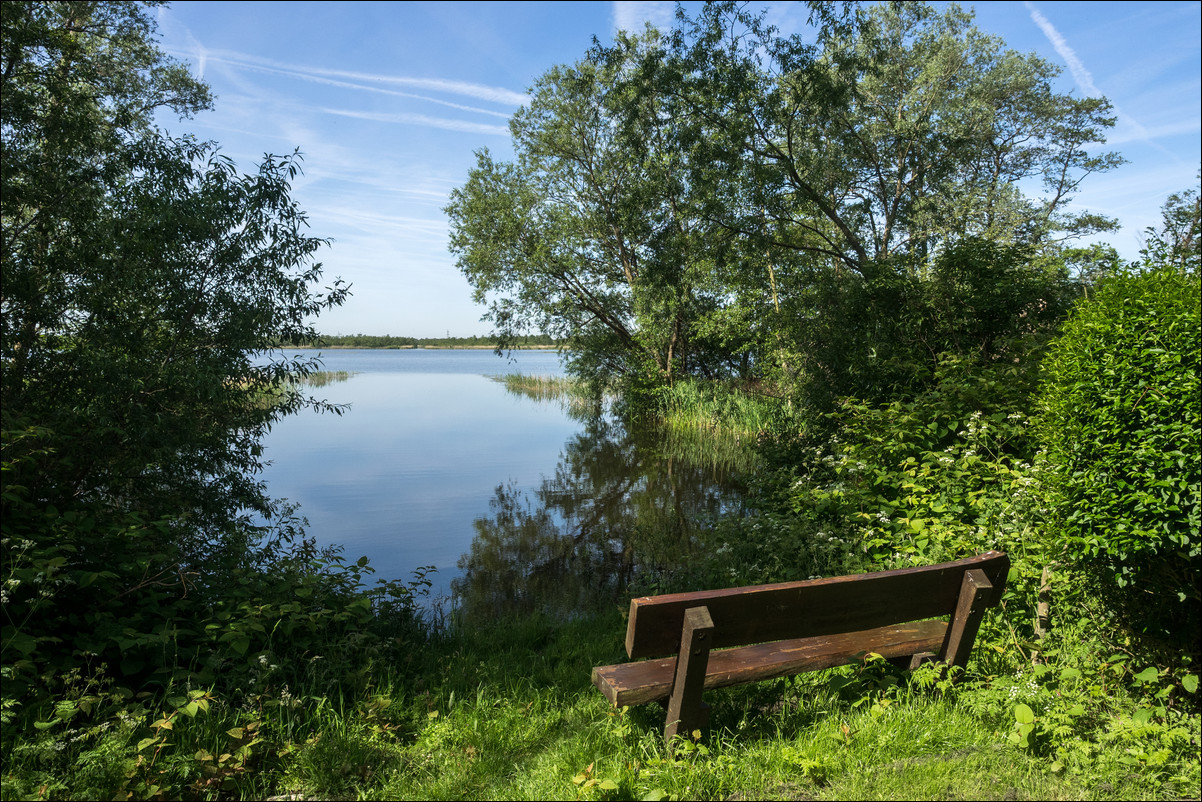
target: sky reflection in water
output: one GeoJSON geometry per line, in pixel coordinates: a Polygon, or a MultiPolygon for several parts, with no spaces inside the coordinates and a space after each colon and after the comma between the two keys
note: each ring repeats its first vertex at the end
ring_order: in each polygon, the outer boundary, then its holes
{"type": "Polygon", "coordinates": [[[273,463],[263,475],[271,495],[298,502],[319,545],[341,544],[348,561],[367,555],[379,578],[408,580],[418,566],[434,565],[432,598],[452,593],[475,614],[580,606],[598,598],[612,599],[620,593],[640,560],[660,564],[681,557],[695,517],[734,503],[734,495],[714,482],[714,472],[694,470],[634,439],[612,420],[576,421],[556,402],[538,401],[512,393],[488,375],[520,372],[535,375],[562,375],[560,360],[554,352],[520,352],[512,364],[488,351],[333,350],[323,353],[324,369],[360,372],[346,381],[312,389],[314,396],[353,406],[343,417],[306,412],[279,422],[266,439],[266,457],[273,463]]]}

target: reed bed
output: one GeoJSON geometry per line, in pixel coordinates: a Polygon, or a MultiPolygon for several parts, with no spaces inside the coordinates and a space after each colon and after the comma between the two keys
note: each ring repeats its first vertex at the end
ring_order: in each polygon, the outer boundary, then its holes
{"type": "Polygon", "coordinates": [[[780,413],[780,399],[701,382],[690,381],[678,383],[663,391],[660,418],[665,434],[680,448],[687,449],[691,455],[712,463],[746,468],[754,464],[754,447],[760,436],[780,413]]]}
{"type": "Polygon", "coordinates": [[[359,371],[353,371],[340,370],[336,371],[317,371],[306,376],[295,379],[294,383],[299,386],[314,387],[323,387],[331,384],[349,380],[353,376],[358,375],[359,371]]]}
{"type": "Polygon", "coordinates": [[[559,401],[571,414],[578,415],[590,414],[598,409],[598,401],[586,394],[583,384],[573,378],[560,376],[515,374],[491,376],[490,378],[504,385],[508,392],[539,401],[559,401]]]}

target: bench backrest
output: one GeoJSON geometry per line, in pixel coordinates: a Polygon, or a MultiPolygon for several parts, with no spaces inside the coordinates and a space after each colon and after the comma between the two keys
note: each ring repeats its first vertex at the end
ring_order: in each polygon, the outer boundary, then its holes
{"type": "Polygon", "coordinates": [[[1005,553],[992,552],[943,564],[813,580],[635,598],[631,603],[625,650],[632,659],[665,655],[678,651],[686,609],[707,606],[714,625],[712,648],[718,648],[865,630],[924,619],[948,616],[955,611],[965,572],[975,569],[983,571],[994,588],[986,606],[996,605],[1001,599],[1010,562],[1005,553]]]}

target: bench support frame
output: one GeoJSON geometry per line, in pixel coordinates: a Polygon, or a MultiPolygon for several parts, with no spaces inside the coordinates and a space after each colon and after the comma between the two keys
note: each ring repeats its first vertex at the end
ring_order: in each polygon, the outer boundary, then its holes
{"type": "Polygon", "coordinates": [[[708,707],[701,701],[708,664],[714,626],[707,607],[689,608],[685,614],[680,647],[672,692],[668,700],[665,738],[669,743],[678,733],[692,738],[692,733],[706,726],[708,707]]]}
{"type": "Polygon", "coordinates": [[[965,572],[962,580],[960,593],[955,611],[951,619],[945,642],[938,658],[950,666],[965,667],[986,609],[986,602],[992,594],[993,586],[982,570],[975,569],[965,572]]]}

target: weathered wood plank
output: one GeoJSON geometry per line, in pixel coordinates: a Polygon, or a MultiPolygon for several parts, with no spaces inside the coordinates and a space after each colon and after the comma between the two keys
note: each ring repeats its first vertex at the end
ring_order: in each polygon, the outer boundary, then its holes
{"type": "Polygon", "coordinates": [[[1000,600],[1009,566],[1007,554],[990,552],[945,564],[799,582],[674,594],[632,599],[626,641],[627,654],[633,659],[675,653],[679,647],[685,610],[691,607],[706,606],[715,625],[713,648],[719,648],[787,639],[811,638],[872,629],[922,619],[950,615],[956,608],[964,575],[968,570],[982,570],[992,587],[980,600],[988,607],[1000,600]]]}
{"type": "MultiPolygon", "coordinates": [[[[783,641],[710,652],[704,686],[706,690],[849,664],[870,651],[888,658],[940,651],[949,624],[943,620],[930,620],[849,633],[783,641]]],[[[616,706],[636,705],[668,698],[672,690],[678,657],[673,657],[593,668],[592,683],[616,706]]]]}

